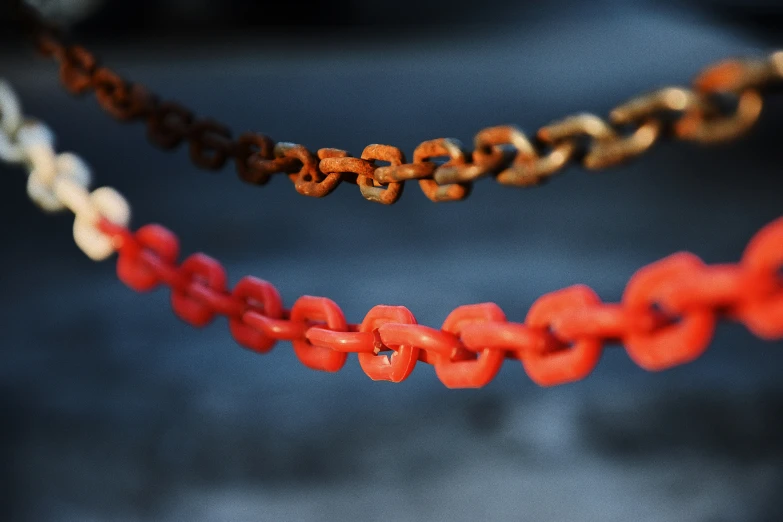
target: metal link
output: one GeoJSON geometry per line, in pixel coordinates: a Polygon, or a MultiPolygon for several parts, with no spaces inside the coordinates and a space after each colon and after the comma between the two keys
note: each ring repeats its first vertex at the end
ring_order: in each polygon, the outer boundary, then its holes
{"type": "Polygon", "coordinates": [[[374,173],[374,180],[383,184],[388,184],[396,182],[402,182],[410,180],[418,180],[432,177],[438,165],[432,162],[423,162],[419,163],[409,163],[398,165],[394,165],[377,168],[374,173]]]}
{"type": "MultiPolygon", "coordinates": [[[[318,167],[318,160],[325,159],[335,154],[340,154],[334,149],[320,149],[317,159],[302,145],[294,145],[290,147],[286,146],[284,156],[298,158],[302,163],[302,167],[296,175],[290,175],[291,179],[295,181],[295,188],[301,194],[313,197],[322,197],[327,195],[339,185],[343,178],[343,174],[338,172],[325,174],[320,171],[318,167]]],[[[279,143],[275,150],[277,151],[280,146],[279,143]]]]}
{"type": "Polygon", "coordinates": [[[100,67],[93,72],[93,83],[96,93],[96,98],[103,109],[120,121],[127,121],[148,115],[154,102],[153,98],[142,86],[128,83],[108,68],[100,67]]]}
{"type": "Polygon", "coordinates": [[[251,158],[255,158],[262,161],[273,158],[274,152],[274,143],[271,138],[260,134],[248,132],[240,136],[237,141],[235,148],[236,166],[238,174],[243,181],[254,184],[266,184],[272,175],[263,169],[259,170],[251,166],[251,158]]]}
{"type": "Polygon", "coordinates": [[[502,169],[496,177],[497,181],[502,184],[517,186],[531,186],[540,183],[561,168],[573,155],[575,148],[572,143],[566,142],[553,147],[549,153],[542,157],[522,131],[513,126],[499,126],[485,129],[479,132],[475,139],[475,150],[473,154],[474,161],[481,164],[500,165],[495,169],[502,169]],[[513,155],[513,160],[508,168],[503,169],[509,163],[508,158],[513,155]]]}
{"type": "Polygon", "coordinates": [[[361,158],[370,162],[373,171],[368,173],[358,175],[356,181],[362,194],[366,199],[384,204],[393,204],[401,197],[404,187],[404,182],[389,182],[385,184],[379,180],[378,172],[384,169],[390,169],[397,168],[406,163],[404,153],[398,148],[386,145],[371,144],[367,146],[362,153],[361,158]],[[384,161],[390,163],[389,167],[380,167],[375,166],[375,161],[384,161]]]}
{"type": "Polygon", "coordinates": [[[190,144],[190,153],[191,161],[202,168],[210,170],[217,170],[223,167],[227,160],[234,154],[235,146],[231,139],[231,133],[229,129],[218,122],[211,120],[200,120],[189,126],[188,137],[190,144]]]}
{"type": "Polygon", "coordinates": [[[195,118],[192,112],[188,109],[174,102],[165,102],[155,106],[152,110],[147,119],[147,133],[148,139],[158,146],[165,149],[171,149],[177,147],[183,140],[188,138],[192,124],[195,118]]]}
{"type": "Polygon", "coordinates": [[[359,177],[372,179],[372,175],[375,169],[374,165],[368,160],[361,158],[355,158],[350,156],[347,151],[336,149],[326,148],[318,150],[317,154],[320,160],[318,167],[321,173],[325,175],[339,174],[343,181],[356,181],[359,177]]]}
{"type": "Polygon", "coordinates": [[[747,132],[759,118],[763,105],[763,101],[757,90],[749,89],[739,94],[735,113],[726,115],[721,114],[715,109],[695,110],[687,112],[677,123],[675,127],[677,136],[684,139],[706,143],[721,142],[737,138],[747,132]]]}
{"type": "Polygon", "coordinates": [[[620,136],[613,127],[597,116],[590,114],[579,114],[551,124],[540,129],[538,133],[539,139],[552,145],[567,143],[571,144],[572,150],[577,148],[579,139],[585,137],[593,139],[586,147],[583,164],[587,169],[602,169],[628,160],[644,152],[651,147],[659,135],[661,126],[660,122],[653,120],[649,120],[637,128],[634,132],[627,136],[620,136]]]}
{"type": "MultiPolygon", "coordinates": [[[[431,159],[444,156],[449,158],[446,162],[438,166],[433,173],[433,178],[437,176],[439,170],[458,168],[466,166],[465,152],[462,145],[458,140],[447,138],[441,138],[421,143],[414,151],[413,158],[414,164],[421,163],[429,163],[431,159]]],[[[452,183],[441,185],[433,179],[420,179],[419,184],[421,189],[430,200],[436,202],[461,200],[468,196],[470,185],[458,183],[452,183]]]]}
{"type": "Polygon", "coordinates": [[[646,121],[664,120],[667,114],[682,113],[702,109],[703,100],[694,92],[688,89],[680,87],[668,87],[634,98],[610,111],[610,119],[612,123],[619,126],[646,121]]]}
{"type": "Polygon", "coordinates": [[[771,54],[765,59],[733,59],[725,60],[705,69],[693,82],[696,90],[700,92],[725,92],[740,93],[749,89],[759,89],[767,87],[772,83],[783,79],[783,51],[778,51],[771,54]]]}
{"type": "Polygon", "coordinates": [[[708,143],[733,139],[747,132],[759,118],[763,105],[760,90],[783,80],[781,73],[783,55],[779,52],[770,55],[764,60],[752,59],[723,61],[706,69],[694,79],[694,88],[703,101],[686,112],[676,127],[677,137],[708,143]],[[736,105],[734,112],[726,113],[717,108],[713,101],[718,94],[734,96],[736,105]]]}
{"type": "Polygon", "coordinates": [[[762,90],[783,82],[783,50],[773,53],[764,59],[733,59],[716,64],[697,76],[692,87],[667,87],[620,104],[610,114],[607,121],[593,114],[580,114],[543,127],[536,134],[542,143],[535,146],[516,126],[489,127],[478,132],[474,139],[475,151],[469,153],[456,140],[445,138],[425,141],[414,150],[413,163],[406,163],[398,148],[387,145],[369,145],[362,154],[363,163],[349,154],[335,155],[340,149],[321,149],[317,155],[300,145],[282,142],[277,144],[263,134],[247,133],[232,143],[227,127],[215,123],[214,127],[193,132],[191,127],[195,118],[190,110],[170,102],[159,103],[136,84],[127,84],[114,74],[99,66],[92,53],[77,45],[70,45],[30,7],[22,4],[18,6],[20,18],[29,29],[39,50],[59,61],[61,82],[71,93],[80,94],[95,89],[101,106],[118,119],[146,119],[150,141],[164,148],[174,148],[185,139],[190,142],[192,159],[197,166],[207,169],[221,168],[229,156],[236,155],[235,165],[241,179],[252,184],[265,184],[274,173],[286,173],[300,194],[320,198],[330,193],[342,182],[356,183],[365,199],[390,205],[400,198],[404,181],[417,180],[424,194],[432,201],[456,201],[468,197],[473,181],[491,175],[501,184],[515,186],[534,186],[577,161],[588,169],[603,169],[631,160],[647,151],[663,136],[702,143],[710,143],[738,138],[750,129],[757,120],[763,107],[762,90]],[[719,101],[726,98],[733,101],[728,110],[719,101]],[[446,162],[429,161],[442,156],[449,158],[446,162]],[[377,166],[375,161],[388,161],[390,165],[377,166]],[[260,153],[250,152],[257,147],[260,153]]]}
{"type": "Polygon", "coordinates": [[[97,67],[97,61],[93,54],[84,48],[77,45],[66,47],[62,47],[58,45],[57,50],[54,55],[56,59],[60,61],[60,78],[62,83],[69,92],[73,94],[84,94],[93,88],[93,75],[97,67]]]}

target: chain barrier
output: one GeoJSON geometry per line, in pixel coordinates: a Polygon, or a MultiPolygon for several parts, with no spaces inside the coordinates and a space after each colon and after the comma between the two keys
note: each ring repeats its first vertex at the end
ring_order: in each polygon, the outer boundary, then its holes
{"type": "Polygon", "coordinates": [[[242,181],[262,186],[275,174],[287,174],[299,194],[314,197],[325,197],[343,182],[357,185],[364,199],[390,205],[400,199],[405,182],[417,181],[425,196],[434,202],[463,200],[468,196],[473,182],[484,177],[494,177],[500,184],[526,187],[542,183],[571,164],[578,163],[590,170],[604,169],[632,159],[648,151],[661,137],[704,143],[735,139],[747,131],[758,119],[763,106],[762,91],[783,84],[783,50],[761,59],[731,59],[712,65],[695,78],[692,87],[667,87],[635,98],[614,108],[606,119],[590,113],[571,116],[540,128],[533,140],[517,127],[508,125],[485,128],[476,134],[472,153],[458,139],[442,138],[422,142],[414,151],[410,163],[402,150],[394,146],[374,144],[367,146],[358,158],[341,149],[323,148],[313,152],[298,143],[276,142],[262,133],[246,132],[235,139],[227,126],[216,121],[197,117],[191,110],[175,102],[163,101],[139,84],[129,82],[109,68],[101,65],[96,57],[82,46],[67,43],[57,30],[43,21],[34,9],[17,0],[19,16],[34,39],[39,51],[59,62],[61,82],[70,93],[78,95],[94,92],[101,107],[118,121],[144,120],[149,141],[163,149],[172,149],[187,142],[192,162],[202,169],[217,170],[232,161],[242,181]],[[375,162],[390,163],[381,167],[375,162]]]}
{"type": "Polygon", "coordinates": [[[171,290],[171,305],[178,318],[196,327],[203,327],[219,316],[226,316],[231,334],[238,344],[259,353],[269,352],[278,341],[290,341],[297,358],[308,368],[330,372],[340,371],[350,353],[356,353],[362,370],[373,380],[405,381],[419,361],[433,365],[437,376],[448,388],[477,388],[490,383],[506,359],[519,360],[532,380],[543,387],[581,380],[597,366],[605,344],[622,342],[630,358],[646,370],[661,370],[692,361],[707,349],[719,318],[738,321],[763,340],[783,339],[783,217],[766,226],[751,240],[738,264],[707,265],[691,253],[678,253],[640,269],[629,280],[620,303],[605,303],[587,286],[577,285],[543,295],[533,303],[523,322],[511,322],[494,302],[460,306],[450,313],[439,329],[418,324],[413,312],[402,306],[375,305],[358,324],[349,324],[336,302],[324,297],[302,296],[287,310],[275,286],[249,275],[229,289],[225,268],[215,259],[198,252],[179,263],[179,242],[174,234],[160,225],[146,225],[134,232],[128,231],[129,209],[123,198],[108,188],[87,192],[88,169],[77,156],[54,153],[52,133],[42,124],[22,117],[18,101],[8,85],[0,81],[0,159],[10,163],[25,163],[29,173],[28,195],[46,211],[67,207],[75,213],[74,237],[78,245],[93,259],[102,259],[117,250],[117,275],[124,284],[141,293],[166,284],[171,290]]]}

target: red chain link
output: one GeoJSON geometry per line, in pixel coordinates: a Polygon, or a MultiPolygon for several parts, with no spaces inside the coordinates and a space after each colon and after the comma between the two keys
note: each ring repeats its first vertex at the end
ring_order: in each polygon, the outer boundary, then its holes
{"type": "Polygon", "coordinates": [[[519,359],[532,380],[543,387],[581,380],[595,368],[606,343],[621,342],[637,365],[648,370],[661,370],[695,360],[706,350],[719,318],[739,321],[760,338],[771,340],[783,338],[783,217],[761,229],[750,242],[738,264],[708,266],[691,253],[677,253],[640,269],[631,277],[620,304],[603,303],[589,287],[580,284],[544,295],[532,305],[523,323],[508,322],[502,310],[493,303],[466,305],[451,311],[440,329],[418,325],[415,316],[403,306],[374,306],[359,325],[348,324],[339,306],[327,297],[300,296],[289,311],[284,308],[279,294],[271,283],[247,276],[229,290],[225,270],[217,261],[203,254],[193,254],[178,266],[179,244],[175,235],[159,225],[146,225],[134,233],[103,220],[99,228],[113,239],[119,251],[117,272],[120,279],[136,291],[148,291],[163,283],[172,289],[172,306],[177,316],[196,327],[205,326],[218,315],[228,316],[231,334],[240,345],[264,354],[279,340],[291,341],[298,359],[309,368],[335,373],[343,367],[349,353],[357,353],[362,370],[373,380],[404,381],[419,361],[434,365],[438,378],[449,388],[483,387],[493,379],[505,359],[519,359]]]}

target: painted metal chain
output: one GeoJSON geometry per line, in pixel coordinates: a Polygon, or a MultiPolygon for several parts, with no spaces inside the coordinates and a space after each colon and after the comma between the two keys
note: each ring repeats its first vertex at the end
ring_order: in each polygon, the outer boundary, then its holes
{"type": "Polygon", "coordinates": [[[342,181],[357,185],[365,199],[389,205],[400,199],[406,181],[417,181],[424,194],[434,202],[466,199],[475,180],[491,176],[503,185],[522,186],[537,185],[576,161],[588,169],[603,169],[634,158],[648,150],[663,136],[704,143],[734,139],[749,129],[757,120],[763,107],[762,90],[783,84],[783,50],[762,59],[734,59],[715,64],[697,76],[691,87],[668,87],[637,97],[614,108],[606,120],[594,114],[577,114],[540,128],[533,141],[515,125],[485,128],[475,135],[472,153],[455,138],[439,138],[423,142],[414,149],[411,163],[400,148],[388,145],[370,144],[356,157],[341,149],[323,148],[313,152],[299,144],[274,141],[263,133],[247,132],[234,139],[228,126],[211,119],[198,118],[190,109],[171,101],[162,101],[139,84],[128,82],[113,70],[99,64],[97,58],[84,47],[66,43],[55,28],[45,23],[34,9],[17,0],[22,21],[29,29],[39,50],[59,62],[61,82],[74,95],[94,92],[100,106],[116,119],[124,121],[140,120],[146,122],[148,139],[161,148],[172,149],[187,141],[191,159],[200,168],[216,170],[232,160],[241,179],[249,183],[263,185],[276,173],[286,174],[300,194],[315,197],[328,196],[342,181]],[[389,163],[381,167],[375,162],[389,163]]]}
{"type": "Polygon", "coordinates": [[[115,250],[110,239],[96,227],[101,220],[108,220],[120,226],[127,226],[130,219],[130,209],[124,198],[112,188],[102,187],[91,192],[87,189],[91,181],[91,175],[88,167],[77,155],[70,153],[56,153],[54,149],[54,136],[50,129],[40,121],[23,117],[18,99],[8,83],[0,80],[0,160],[9,163],[23,163],[28,171],[27,191],[30,198],[45,211],[52,212],[68,208],[75,216],[73,231],[75,242],[92,259],[101,260],[111,255],[115,250]]]}
{"type": "Polygon", "coordinates": [[[543,295],[532,305],[523,322],[511,322],[495,303],[472,304],[453,309],[439,329],[418,324],[412,312],[403,306],[373,306],[359,324],[349,324],[336,302],[324,297],[302,296],[287,310],[273,284],[248,275],[230,289],[224,267],[216,260],[199,252],[180,262],[177,236],[160,225],[147,225],[134,232],[128,231],[128,205],[113,189],[86,190],[89,171],[77,156],[54,153],[52,135],[43,124],[22,117],[17,99],[8,85],[0,82],[0,160],[26,163],[29,172],[28,195],[46,211],[66,207],[76,214],[74,233],[77,243],[91,257],[98,260],[118,251],[117,274],[127,286],[142,293],[163,284],[171,288],[171,305],[176,316],[194,326],[203,327],[219,316],[227,317],[231,334],[241,346],[266,354],[280,340],[290,341],[299,360],[309,368],[330,372],[341,370],[350,353],[356,353],[362,369],[372,380],[405,381],[419,361],[434,365],[438,378],[449,388],[482,387],[493,379],[506,359],[519,360],[532,380],[545,387],[583,379],[596,367],[605,344],[621,342],[634,362],[648,370],[662,370],[694,360],[704,352],[712,339],[718,318],[739,321],[758,337],[769,340],[783,339],[783,217],[761,229],[749,243],[739,264],[706,265],[692,253],[677,253],[645,267],[632,276],[619,303],[604,303],[588,286],[578,285],[543,295]]]}

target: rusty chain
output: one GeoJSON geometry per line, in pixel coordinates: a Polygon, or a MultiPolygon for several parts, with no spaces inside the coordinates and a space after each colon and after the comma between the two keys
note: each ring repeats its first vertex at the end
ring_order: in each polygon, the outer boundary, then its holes
{"type": "Polygon", "coordinates": [[[590,170],[603,169],[628,161],[646,152],[662,137],[705,143],[729,140],[744,134],[758,119],[763,106],[762,91],[774,85],[783,84],[783,51],[774,52],[765,58],[731,59],[710,66],[695,78],[691,87],[667,87],[634,98],[612,109],[607,119],[587,113],[570,116],[540,128],[533,139],[515,126],[507,125],[485,128],[476,134],[472,153],[458,139],[442,138],[425,141],[415,148],[411,163],[400,148],[388,145],[369,144],[358,158],[339,148],[321,148],[314,153],[298,143],[276,142],[264,134],[248,132],[234,138],[228,127],[217,121],[197,117],[190,109],[172,101],[162,101],[139,84],[131,83],[98,62],[97,58],[82,46],[66,43],[62,35],[20,0],[15,0],[23,23],[33,37],[39,51],[59,62],[61,83],[75,96],[93,91],[101,107],[119,121],[145,120],[149,141],[164,149],[172,149],[187,141],[192,162],[202,169],[217,170],[232,160],[242,181],[262,186],[276,173],[286,174],[300,194],[313,197],[325,197],[344,181],[358,186],[364,199],[390,205],[400,198],[406,181],[418,181],[421,191],[434,202],[466,199],[475,180],[491,176],[505,186],[535,186],[575,162],[590,170]],[[381,167],[375,162],[389,163],[381,167]]]}

